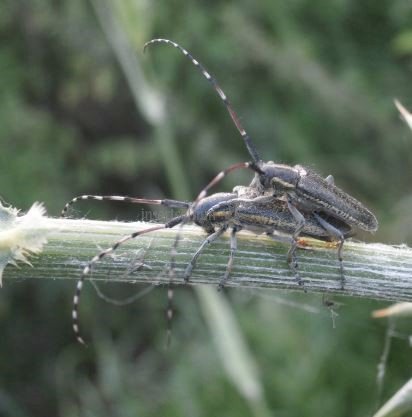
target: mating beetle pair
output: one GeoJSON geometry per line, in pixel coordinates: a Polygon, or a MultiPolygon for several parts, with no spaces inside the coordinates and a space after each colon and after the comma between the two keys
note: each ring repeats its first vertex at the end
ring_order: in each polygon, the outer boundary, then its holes
{"type": "Polygon", "coordinates": [[[293,167],[272,162],[264,162],[260,157],[250,137],[245,130],[227,97],[216,81],[192,55],[178,44],[166,39],[155,39],[145,44],[144,48],[156,43],[164,43],[172,45],[189,58],[211,84],[225,105],[243,140],[253,161],[236,164],[220,172],[200,193],[193,203],[189,203],[173,200],[152,200],[118,196],[100,196],[86,195],[75,198],[64,207],[62,215],[66,213],[69,206],[79,200],[93,199],[98,200],[114,200],[134,203],[151,204],[160,204],[168,207],[186,209],[186,214],[175,217],[163,225],[155,226],[124,237],[110,248],[95,256],[86,266],[78,283],[73,304],[73,327],[78,341],[83,342],[78,328],[78,312],[79,298],[84,280],[96,262],[114,251],[123,243],[140,235],[164,228],[171,228],[177,225],[192,222],[202,227],[209,235],[193,256],[185,271],[184,280],[188,281],[196,261],[203,249],[229,229],[231,230],[230,255],[225,274],[220,283],[222,287],[230,274],[236,250],[236,233],[243,229],[259,233],[265,233],[273,237],[274,232],[282,232],[290,235],[291,246],[288,252],[288,263],[301,284],[295,265],[295,256],[298,236],[304,235],[326,240],[339,241],[338,257],[340,261],[342,284],[343,288],[342,248],[345,238],[352,234],[352,227],[357,227],[370,232],[377,230],[378,224],[374,215],[358,201],[334,185],[333,177],[329,176],[325,179],[311,170],[298,165],[293,167]],[[209,189],[218,183],[228,173],[240,168],[248,168],[256,173],[249,187],[235,187],[232,193],[218,193],[207,196],[209,189]]]}
{"type": "MultiPolygon", "coordinates": [[[[304,229],[306,221],[305,213],[315,217],[321,227],[328,231],[330,238],[340,242],[338,254],[341,263],[342,261],[342,250],[344,239],[348,234],[346,230],[348,226],[357,227],[370,232],[377,231],[378,223],[373,213],[357,200],[334,185],[334,178],[330,175],[325,179],[312,170],[299,165],[291,166],[275,163],[271,161],[266,162],[261,159],[251,138],[242,125],[238,116],[226,95],[220,87],[215,79],[190,53],[175,42],[165,39],[153,39],[145,44],[144,50],[150,45],[160,43],[169,44],[181,51],[200,71],[213,87],[226,107],[232,119],[244,142],[252,161],[233,165],[219,173],[199,195],[196,202],[207,196],[207,191],[229,173],[237,169],[246,168],[253,170],[256,174],[249,187],[255,190],[255,195],[270,195],[285,202],[296,223],[292,236],[292,243],[288,255],[288,263],[293,268],[293,259],[297,244],[297,238],[304,229]],[[331,220],[323,218],[325,214],[330,216],[331,220]],[[340,223],[337,228],[336,221],[340,223]]],[[[343,284],[343,270],[342,272],[342,286],[343,284]]],[[[275,212],[278,207],[274,205],[275,212]]]]}

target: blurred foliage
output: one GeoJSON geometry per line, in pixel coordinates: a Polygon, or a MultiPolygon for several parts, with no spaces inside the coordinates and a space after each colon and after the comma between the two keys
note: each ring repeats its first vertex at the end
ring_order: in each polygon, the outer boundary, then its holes
{"type": "MultiPolygon", "coordinates": [[[[325,174],[333,173],[337,184],[360,199],[376,212],[381,224],[378,234],[361,238],[391,243],[412,243],[410,168],[412,157],[411,131],[400,121],[392,100],[396,97],[408,108],[412,108],[411,81],[412,64],[411,3],[405,0],[380,1],[324,0],[210,2],[127,0],[118,1],[3,0],[0,15],[0,115],[1,161],[0,194],[5,201],[24,209],[36,200],[45,202],[51,215],[57,216],[64,203],[76,194],[85,193],[191,198],[218,170],[249,157],[222,103],[201,75],[174,49],[159,45],[143,56],[142,44],[153,37],[166,37],[180,42],[214,74],[236,108],[262,155],[267,159],[308,165],[325,174]],[[161,124],[148,115],[147,88],[165,98],[161,124]],[[133,57],[143,74],[139,84],[133,86],[125,68],[133,57]],[[115,35],[117,27],[132,47],[133,54],[125,53],[115,35]]],[[[173,349],[164,352],[165,327],[163,317],[165,290],[157,289],[139,303],[124,309],[111,308],[97,299],[95,292],[85,292],[81,312],[85,330],[95,329],[93,345],[87,350],[74,344],[69,323],[73,283],[30,282],[13,283],[6,281],[0,297],[0,416],[162,416],[257,415],[227,380],[191,290],[176,290],[178,317],[174,324],[173,349]]],[[[268,405],[275,416],[362,416],[371,414],[377,402],[376,367],[383,347],[384,325],[370,322],[369,313],[376,303],[345,299],[333,330],[327,310],[322,310],[318,297],[288,296],[300,303],[318,304],[322,314],[313,315],[244,293],[229,292],[230,299],[260,369],[268,405]]],[[[395,339],[389,360],[384,392],[386,399],[411,376],[410,350],[403,338],[395,339]]],[[[136,207],[90,205],[78,207],[91,218],[136,218],[136,207]]],[[[221,186],[225,189],[250,180],[248,172],[233,175],[221,186]]],[[[408,334],[410,327],[405,321],[401,334],[408,334]]],[[[119,291],[135,291],[129,286],[119,291]]]]}

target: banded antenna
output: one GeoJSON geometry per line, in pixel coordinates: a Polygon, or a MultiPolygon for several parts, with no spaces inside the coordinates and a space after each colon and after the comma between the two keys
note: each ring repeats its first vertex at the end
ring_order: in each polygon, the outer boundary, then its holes
{"type": "Polygon", "coordinates": [[[253,143],[251,138],[242,125],[239,117],[233,108],[230,101],[217,82],[217,81],[205,68],[201,63],[197,60],[185,49],[175,42],[167,39],[158,38],[146,42],[143,49],[144,52],[148,46],[155,44],[162,43],[171,45],[182,52],[192,63],[192,64],[199,69],[202,74],[210,83],[224,104],[230,115],[245,144],[248,151],[254,163],[259,163],[261,159],[254,144],[253,143]]]}

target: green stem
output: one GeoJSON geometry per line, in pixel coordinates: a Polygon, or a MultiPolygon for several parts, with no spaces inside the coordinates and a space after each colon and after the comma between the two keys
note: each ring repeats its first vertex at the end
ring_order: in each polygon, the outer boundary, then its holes
{"type": "MultiPolygon", "coordinates": [[[[335,249],[326,243],[307,239],[307,249],[298,251],[299,272],[304,282],[304,291],[399,301],[412,301],[412,250],[406,246],[397,247],[380,244],[369,244],[347,241],[344,248],[345,290],[340,289],[339,266],[335,249]]],[[[9,265],[4,272],[4,279],[33,278],[78,279],[86,263],[96,254],[113,244],[124,235],[153,226],[153,223],[131,223],[60,219],[45,219],[45,226],[51,230],[43,252],[31,260],[34,268],[23,264],[18,268],[9,265]]],[[[177,231],[172,229],[150,233],[123,244],[114,254],[97,263],[90,278],[103,280],[154,283],[167,283],[170,277],[163,273],[170,261],[170,253],[177,231]],[[140,256],[144,254],[144,267],[138,268],[140,256]],[[126,274],[127,269],[133,269],[133,258],[135,263],[134,271],[126,274]]],[[[257,236],[241,231],[238,235],[238,249],[233,270],[226,287],[266,288],[303,291],[302,287],[298,285],[286,261],[287,244],[274,242],[264,236],[257,236]]],[[[216,286],[224,274],[229,254],[229,239],[225,236],[204,251],[200,257],[190,280],[190,284],[207,284],[216,286]]],[[[186,266],[206,235],[200,227],[186,225],[181,231],[182,235],[177,254],[174,284],[183,284],[182,276],[186,266]]]]}

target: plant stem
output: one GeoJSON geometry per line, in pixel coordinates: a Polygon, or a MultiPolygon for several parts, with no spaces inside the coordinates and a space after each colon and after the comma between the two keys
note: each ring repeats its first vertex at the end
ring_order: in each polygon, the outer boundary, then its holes
{"type": "MultiPolygon", "coordinates": [[[[304,282],[304,288],[298,285],[286,261],[287,244],[275,242],[264,236],[257,236],[241,231],[238,235],[238,249],[233,270],[226,287],[272,288],[312,292],[326,292],[333,294],[398,301],[412,301],[412,250],[405,246],[396,247],[382,244],[369,244],[347,241],[344,248],[345,289],[340,289],[339,265],[335,248],[332,244],[309,239],[301,240],[307,250],[298,250],[299,272],[304,282]]],[[[7,285],[7,279],[30,278],[78,279],[86,263],[100,251],[110,246],[126,234],[154,226],[154,223],[130,223],[48,218],[46,222],[51,231],[48,237],[48,242],[41,254],[31,260],[33,267],[21,264],[19,269],[9,265],[5,270],[4,277],[7,285]]],[[[96,263],[90,278],[104,280],[155,283],[167,283],[170,278],[166,271],[170,258],[170,251],[178,231],[176,228],[143,235],[123,245],[110,256],[96,263]],[[144,254],[144,260],[139,259],[144,254]]],[[[199,258],[190,280],[190,284],[202,284],[217,285],[224,273],[229,253],[229,239],[225,236],[205,250],[199,258]]],[[[173,284],[183,284],[183,270],[207,234],[200,228],[195,226],[186,226],[180,229],[181,239],[179,243],[173,284]]]]}

